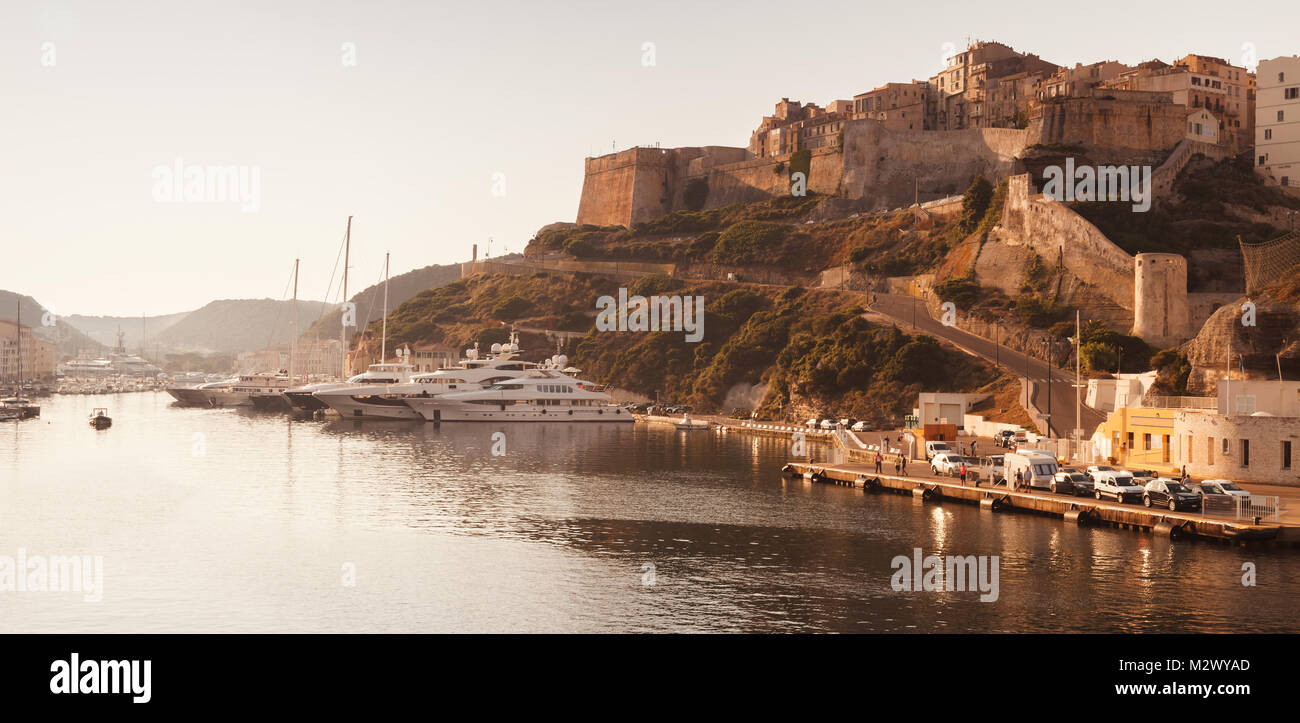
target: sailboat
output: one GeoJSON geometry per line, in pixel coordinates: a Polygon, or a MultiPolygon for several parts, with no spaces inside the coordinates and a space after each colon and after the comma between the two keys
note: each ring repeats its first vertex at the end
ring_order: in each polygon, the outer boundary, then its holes
{"type": "Polygon", "coordinates": [[[22,331],[21,318],[21,301],[17,308],[17,316],[15,329],[17,342],[17,355],[18,379],[17,392],[15,396],[0,400],[0,414],[4,414],[0,418],[7,418],[26,419],[40,417],[40,406],[32,404],[27,398],[22,397],[23,383],[22,331]]]}
{"type": "Polygon", "coordinates": [[[252,391],[249,395],[249,400],[255,409],[266,411],[290,411],[292,406],[285,392],[296,385],[295,375],[296,369],[296,354],[298,343],[298,328],[297,299],[300,259],[295,259],[293,288],[292,327],[289,354],[289,366],[287,378],[278,375],[264,389],[252,391]]]}

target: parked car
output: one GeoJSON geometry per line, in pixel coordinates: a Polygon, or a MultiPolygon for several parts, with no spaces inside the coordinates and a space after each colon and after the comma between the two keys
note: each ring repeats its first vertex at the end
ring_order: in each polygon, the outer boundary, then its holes
{"type": "Polygon", "coordinates": [[[1206,479],[1197,484],[1193,484],[1188,486],[1191,491],[1198,494],[1220,494],[1235,497],[1250,497],[1250,492],[1230,481],[1222,479],[1206,479]]]}
{"type": "Polygon", "coordinates": [[[811,429],[818,427],[819,421],[816,417],[808,420],[805,424],[805,426],[811,429]]]}
{"type": "Polygon", "coordinates": [[[1011,430],[1001,430],[993,437],[994,445],[997,447],[1009,448],[1011,445],[1015,435],[1015,432],[1011,430]]]}
{"type": "Polygon", "coordinates": [[[1134,483],[1144,487],[1150,482],[1160,477],[1159,474],[1154,471],[1148,470],[1130,470],[1134,483]]]}
{"type": "Polygon", "coordinates": [[[960,455],[954,452],[940,452],[933,457],[931,461],[931,467],[933,472],[938,475],[953,476],[958,475],[963,464],[967,465],[969,471],[970,463],[960,455]]]}
{"type": "Polygon", "coordinates": [[[991,456],[982,457],[979,462],[979,478],[982,480],[988,480],[993,484],[1006,484],[1005,463],[1005,459],[1003,455],[989,455],[991,456]]]}
{"type": "Polygon", "coordinates": [[[1152,507],[1156,505],[1167,506],[1170,511],[1175,511],[1179,509],[1200,510],[1201,500],[1200,495],[1184,486],[1177,480],[1170,478],[1158,478],[1146,484],[1143,495],[1143,502],[1145,506],[1152,507]]]}
{"type": "Polygon", "coordinates": [[[1085,469],[1085,473],[1096,483],[1098,472],[1111,472],[1116,471],[1114,467],[1106,465],[1090,465],[1085,469]]]}
{"type": "Polygon", "coordinates": [[[1075,496],[1090,496],[1094,492],[1092,479],[1081,470],[1072,467],[1060,468],[1051,483],[1050,490],[1054,493],[1071,494],[1075,496]]]}
{"type": "Polygon", "coordinates": [[[836,428],[836,424],[834,420],[830,419],[823,419],[820,423],[820,428],[824,430],[832,430],[836,428]]]}
{"type": "Polygon", "coordinates": [[[1121,503],[1131,501],[1135,502],[1143,498],[1144,488],[1134,483],[1132,476],[1128,471],[1110,469],[1112,470],[1100,470],[1093,474],[1094,486],[1094,495],[1098,500],[1110,497],[1121,503]]]}
{"type": "Polygon", "coordinates": [[[867,422],[863,421],[858,421],[851,426],[851,431],[856,432],[861,432],[870,431],[870,426],[867,422]]]}
{"type": "Polygon", "coordinates": [[[926,459],[929,460],[939,453],[956,453],[945,441],[926,441],[925,448],[926,459]]]}

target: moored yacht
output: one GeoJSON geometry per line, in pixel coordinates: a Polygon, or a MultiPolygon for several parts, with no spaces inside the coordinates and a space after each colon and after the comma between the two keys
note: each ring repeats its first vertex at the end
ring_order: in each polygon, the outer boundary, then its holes
{"type": "Polygon", "coordinates": [[[26,419],[40,417],[40,406],[34,404],[26,398],[22,397],[10,397],[0,400],[0,409],[6,410],[5,415],[6,418],[26,419]]]}
{"type": "Polygon", "coordinates": [[[603,422],[633,422],[633,417],[627,410],[612,403],[612,397],[599,385],[569,376],[556,369],[537,369],[519,377],[502,381],[476,390],[449,392],[427,398],[406,396],[405,403],[427,421],[603,422]]]}
{"type": "Polygon", "coordinates": [[[515,336],[508,344],[493,344],[491,353],[485,358],[479,358],[477,347],[466,351],[466,355],[456,366],[411,376],[407,383],[391,384],[373,384],[335,388],[317,392],[313,395],[346,418],[419,420],[421,416],[405,402],[406,397],[427,398],[448,392],[482,388],[495,383],[523,375],[542,366],[537,363],[524,361],[518,358],[520,351],[515,336]]]}
{"type": "Polygon", "coordinates": [[[323,392],[357,386],[405,384],[410,378],[413,366],[408,364],[382,363],[369,365],[366,372],[354,376],[343,382],[319,382],[286,390],[285,394],[293,408],[305,411],[315,411],[329,408],[325,402],[313,395],[317,392],[323,392]]]}
{"type": "Polygon", "coordinates": [[[174,386],[168,387],[164,390],[182,405],[195,406],[211,406],[210,395],[226,388],[238,382],[237,377],[218,381],[209,382],[195,386],[174,386]]]}

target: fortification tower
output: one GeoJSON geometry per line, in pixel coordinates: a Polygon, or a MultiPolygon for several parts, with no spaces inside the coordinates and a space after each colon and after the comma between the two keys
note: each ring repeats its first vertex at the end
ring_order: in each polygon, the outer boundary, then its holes
{"type": "Polygon", "coordinates": [[[1169,347],[1182,342],[1190,336],[1190,327],[1187,291],[1187,263],[1184,257],[1176,254],[1143,253],[1136,255],[1134,270],[1134,317],[1133,334],[1158,347],[1169,347]]]}

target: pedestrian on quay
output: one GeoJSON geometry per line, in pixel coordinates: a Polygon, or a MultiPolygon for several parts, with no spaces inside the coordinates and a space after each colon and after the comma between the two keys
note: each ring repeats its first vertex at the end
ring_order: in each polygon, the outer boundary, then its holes
{"type": "Polygon", "coordinates": [[[904,476],[906,476],[906,470],[907,460],[906,456],[900,455],[900,462],[901,464],[900,469],[900,473],[904,476]]]}
{"type": "Polygon", "coordinates": [[[880,452],[876,452],[874,460],[875,464],[875,472],[879,475],[882,471],[882,457],[880,452]]]}
{"type": "Polygon", "coordinates": [[[978,440],[972,440],[971,445],[971,456],[978,456],[977,449],[978,440]]]}
{"type": "Polygon", "coordinates": [[[895,468],[895,475],[899,474],[901,467],[901,457],[896,458],[894,466],[895,468]]]}
{"type": "Polygon", "coordinates": [[[967,470],[966,464],[963,462],[960,468],[960,478],[962,486],[965,486],[966,482],[967,470]]]}

